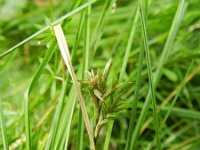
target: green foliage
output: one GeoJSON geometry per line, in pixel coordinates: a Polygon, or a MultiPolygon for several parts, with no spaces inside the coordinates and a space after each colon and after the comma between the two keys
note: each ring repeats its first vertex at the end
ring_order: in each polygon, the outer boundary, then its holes
{"type": "Polygon", "coordinates": [[[91,142],[88,136],[80,104],[77,100],[77,95],[82,93],[92,132],[90,137],[94,137],[96,150],[120,149],[132,150],[139,149],[165,149],[174,150],[178,149],[195,150],[200,148],[200,104],[199,100],[200,82],[200,63],[199,59],[200,41],[200,12],[199,0],[135,0],[77,0],[73,1],[57,0],[21,0],[17,1],[7,0],[0,0],[0,149],[50,149],[54,150],[71,149],[83,150],[91,148],[91,142]],[[62,26],[71,56],[72,67],[78,80],[75,86],[82,88],[78,93],[61,56],[55,38],[53,27],[58,24],[62,26]]]}

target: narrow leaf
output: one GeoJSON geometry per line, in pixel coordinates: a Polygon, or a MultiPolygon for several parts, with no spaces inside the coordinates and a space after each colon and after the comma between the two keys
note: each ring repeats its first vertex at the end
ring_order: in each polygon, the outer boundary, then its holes
{"type": "Polygon", "coordinates": [[[2,136],[3,146],[4,150],[9,150],[8,145],[8,143],[6,133],[5,122],[4,118],[2,105],[1,98],[0,99],[0,124],[2,136]]]}
{"type": "Polygon", "coordinates": [[[54,30],[57,40],[62,56],[66,64],[67,68],[69,72],[76,90],[80,105],[82,110],[83,116],[85,123],[86,127],[89,137],[92,148],[93,149],[95,149],[95,145],[93,136],[90,124],[89,119],[87,112],[87,111],[83,97],[81,91],[80,86],[76,78],[76,76],[73,67],[71,63],[71,60],[69,51],[62,28],[61,27],[59,23],[58,25],[54,26],[54,30]]]}

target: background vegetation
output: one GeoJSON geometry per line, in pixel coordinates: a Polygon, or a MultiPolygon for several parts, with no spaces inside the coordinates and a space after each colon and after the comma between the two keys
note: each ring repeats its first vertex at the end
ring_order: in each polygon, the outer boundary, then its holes
{"type": "Polygon", "coordinates": [[[92,1],[82,0],[71,1],[61,0],[17,0],[0,0],[0,130],[0,149],[89,149],[91,145],[85,126],[80,107],[76,96],[77,94],[70,76],[60,53],[53,29],[54,25],[61,23],[68,44],[74,69],[81,88],[94,138],[96,149],[146,149],[168,149],[172,150],[183,149],[198,150],[200,146],[200,79],[200,9],[199,0],[96,0],[92,1]],[[107,68],[108,72],[104,74],[106,64],[112,58],[112,66],[107,68]],[[95,132],[97,127],[100,131],[96,136],[95,132]],[[95,78],[92,77],[94,71],[95,78]]]}

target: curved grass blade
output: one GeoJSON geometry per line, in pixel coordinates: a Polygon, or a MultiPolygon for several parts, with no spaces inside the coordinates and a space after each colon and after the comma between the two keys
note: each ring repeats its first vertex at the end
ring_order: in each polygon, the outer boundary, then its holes
{"type": "MultiPolygon", "coordinates": [[[[183,15],[185,11],[187,4],[185,1],[186,0],[181,0],[175,16],[169,33],[168,37],[163,50],[160,60],[157,67],[155,75],[153,80],[155,88],[156,88],[158,82],[161,76],[162,67],[166,62],[174,41],[176,34],[178,30],[183,17],[183,15]]],[[[131,143],[131,148],[129,149],[134,149],[136,145],[136,141],[142,126],[142,124],[145,118],[146,117],[150,102],[151,94],[151,92],[150,89],[146,98],[145,102],[138,120],[133,135],[131,143]]]]}
{"type": "MultiPolygon", "coordinates": [[[[5,56],[16,49],[18,47],[29,41],[40,34],[47,30],[51,28],[50,26],[47,26],[45,27],[33,34],[17,44],[4,52],[1,55],[0,53],[0,58],[4,57],[5,56]]],[[[75,14],[84,9],[90,5],[97,1],[98,0],[92,0],[84,4],[70,12],[59,18],[53,22],[52,21],[52,26],[53,26],[66,19],[70,17],[75,14]]]]}
{"type": "Polygon", "coordinates": [[[29,97],[31,93],[31,92],[36,84],[36,83],[41,75],[43,70],[46,65],[50,60],[55,50],[55,40],[52,41],[54,42],[52,42],[50,47],[46,52],[45,56],[42,62],[39,66],[37,70],[34,75],[30,85],[27,91],[25,97],[26,95],[25,100],[24,106],[25,116],[25,128],[26,142],[26,146],[28,150],[32,149],[31,148],[31,136],[30,129],[29,112],[29,97]]]}
{"type": "Polygon", "coordinates": [[[71,77],[75,87],[75,91],[76,90],[80,105],[82,110],[83,116],[85,123],[86,127],[89,137],[92,149],[95,149],[95,145],[93,136],[90,124],[89,119],[87,112],[87,111],[83,97],[81,91],[78,81],[77,81],[75,73],[72,65],[71,62],[70,54],[68,48],[63,31],[59,23],[58,25],[54,26],[54,30],[61,53],[71,77]]]}
{"type": "Polygon", "coordinates": [[[6,133],[5,122],[4,118],[2,105],[1,98],[0,99],[0,124],[2,136],[3,146],[4,150],[9,150],[7,138],[6,133]]]}

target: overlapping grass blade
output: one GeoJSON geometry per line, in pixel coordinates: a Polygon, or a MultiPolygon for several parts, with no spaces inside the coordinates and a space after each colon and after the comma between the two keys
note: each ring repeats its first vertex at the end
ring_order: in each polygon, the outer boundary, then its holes
{"type": "Polygon", "coordinates": [[[144,45],[144,49],[146,54],[147,67],[148,71],[149,85],[150,83],[151,96],[153,108],[153,114],[155,122],[155,129],[157,140],[157,149],[159,150],[161,149],[160,136],[160,124],[158,119],[159,119],[158,117],[157,110],[155,94],[155,89],[153,81],[153,77],[151,63],[150,53],[148,42],[146,26],[144,15],[143,8],[140,3],[140,14],[142,25],[142,32],[144,45]]]}
{"type": "MultiPolygon", "coordinates": [[[[177,32],[179,27],[182,20],[183,15],[185,11],[187,4],[185,1],[186,0],[181,0],[175,16],[169,33],[168,38],[165,45],[159,62],[156,71],[153,81],[155,87],[155,89],[158,82],[162,72],[162,68],[163,66],[166,62],[171,49],[177,32]]],[[[142,126],[142,124],[145,118],[146,117],[150,102],[151,95],[151,91],[150,89],[146,98],[145,102],[138,120],[134,131],[131,144],[131,148],[129,149],[134,149],[136,145],[136,141],[142,126]]]]}
{"type": "Polygon", "coordinates": [[[54,143],[56,139],[56,135],[58,128],[60,118],[62,109],[64,102],[66,94],[67,85],[67,81],[66,80],[63,82],[61,94],[60,95],[58,104],[56,108],[56,110],[52,124],[51,129],[50,131],[48,140],[45,147],[46,150],[51,149],[53,149],[54,143]]]}
{"type": "Polygon", "coordinates": [[[75,87],[75,89],[77,93],[80,105],[82,110],[83,116],[85,123],[86,127],[89,137],[92,149],[95,149],[95,145],[93,136],[90,124],[89,119],[87,112],[87,110],[83,98],[80,87],[75,75],[73,67],[72,67],[70,55],[67,44],[65,38],[64,34],[60,25],[56,25],[55,27],[54,25],[54,30],[57,40],[57,41],[59,45],[62,56],[65,62],[71,77],[75,87]]]}
{"type": "Polygon", "coordinates": [[[3,111],[1,97],[0,99],[0,125],[2,137],[3,146],[4,150],[9,150],[7,138],[6,134],[6,130],[4,116],[3,111]]]}
{"type": "MultiPolygon", "coordinates": [[[[67,99],[66,103],[63,109],[64,110],[61,117],[58,130],[56,137],[55,146],[54,144],[54,149],[56,149],[59,147],[65,147],[66,150],[68,146],[70,132],[70,128],[72,120],[72,118],[74,110],[76,99],[75,92],[74,88],[71,88],[69,96],[67,99]]],[[[78,29],[78,34],[77,32],[75,43],[72,50],[71,58],[72,62],[74,62],[78,46],[79,46],[79,44],[82,32],[84,23],[84,11],[83,13],[82,11],[81,16],[78,29]]],[[[67,82],[68,84],[70,79],[67,75],[67,82]]],[[[79,71],[80,73],[80,68],[79,71]]],[[[80,74],[79,72],[78,74],[80,74]]]]}

